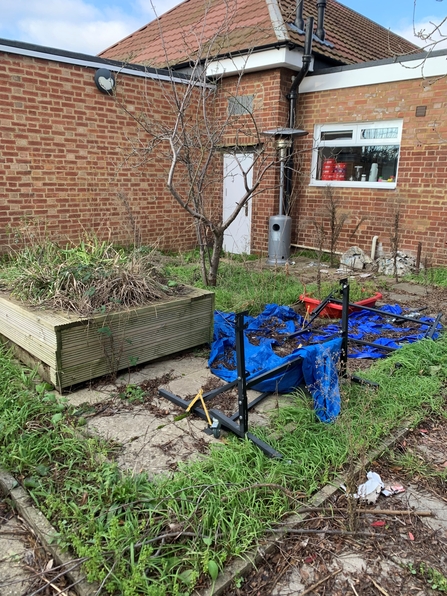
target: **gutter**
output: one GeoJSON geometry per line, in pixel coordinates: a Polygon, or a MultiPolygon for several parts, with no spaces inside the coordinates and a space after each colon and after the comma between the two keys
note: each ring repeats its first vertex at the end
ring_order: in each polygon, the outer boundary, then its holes
{"type": "MultiPolygon", "coordinates": [[[[250,55],[263,52],[267,50],[277,49],[278,50],[284,47],[286,47],[291,50],[301,47],[298,45],[291,41],[280,41],[268,44],[267,44],[251,49],[246,49],[226,52],[213,57],[212,62],[213,62],[225,59],[231,59],[238,56],[250,55]]],[[[171,67],[173,71],[182,70],[191,67],[191,61],[176,64],[171,67]]],[[[204,64],[207,59],[205,58],[200,61],[204,64]]]]}
{"type": "MultiPolygon", "coordinates": [[[[183,84],[191,84],[191,77],[181,73],[173,73],[167,69],[156,69],[139,65],[134,65],[119,61],[105,59],[95,56],[72,52],[31,44],[0,39],[0,52],[50,61],[79,66],[86,68],[93,68],[97,69],[106,67],[111,71],[122,74],[151,79],[178,83],[183,84]]],[[[202,84],[195,82],[194,84],[198,86],[204,86],[208,88],[214,88],[213,84],[202,84]]]]}

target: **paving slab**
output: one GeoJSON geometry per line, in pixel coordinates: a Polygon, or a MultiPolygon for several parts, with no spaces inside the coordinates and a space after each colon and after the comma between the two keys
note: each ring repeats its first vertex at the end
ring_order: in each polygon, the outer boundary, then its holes
{"type": "Polygon", "coordinates": [[[93,405],[109,399],[112,391],[116,391],[116,387],[113,385],[98,388],[93,388],[85,387],[63,396],[55,392],[60,397],[65,397],[72,406],[77,407],[83,404],[88,404],[93,405]]]}
{"type": "Polygon", "coordinates": [[[161,473],[168,473],[176,468],[177,462],[195,459],[202,453],[207,451],[207,445],[219,441],[212,436],[208,435],[203,432],[207,425],[205,421],[190,417],[177,421],[173,421],[173,414],[167,414],[165,419],[157,417],[141,408],[131,412],[120,412],[113,416],[93,418],[88,424],[88,430],[121,445],[121,449],[116,461],[121,469],[135,473],[146,472],[150,478],[161,473]]]}
{"type": "Polygon", "coordinates": [[[446,539],[447,537],[447,506],[445,501],[437,497],[433,494],[419,487],[415,484],[409,484],[406,488],[406,492],[394,497],[399,499],[404,503],[406,508],[423,511],[431,511],[433,515],[424,519],[424,524],[433,530],[439,530],[446,539]]]}
{"type": "Polygon", "coordinates": [[[388,293],[388,303],[392,304],[396,303],[404,305],[419,302],[420,298],[419,296],[410,294],[401,294],[393,292],[388,293]]]}
{"type": "Polygon", "coordinates": [[[406,293],[420,297],[425,296],[429,293],[428,292],[427,288],[423,285],[414,284],[405,282],[398,282],[392,286],[392,291],[400,293],[406,293]]]}
{"type": "Polygon", "coordinates": [[[305,578],[307,582],[309,576],[305,574],[307,574],[308,570],[306,570],[304,564],[301,569],[297,567],[293,566],[290,572],[287,576],[286,580],[276,585],[272,592],[272,596],[294,596],[298,594],[305,589],[305,583],[303,583],[305,578]]]}
{"type": "Polygon", "coordinates": [[[0,596],[24,596],[28,593],[28,589],[30,582],[34,576],[25,566],[27,557],[32,555],[22,538],[23,532],[23,526],[18,522],[17,518],[12,518],[6,523],[1,525],[0,536],[0,596]]]}
{"type": "MultiPolygon", "coordinates": [[[[160,396],[152,400],[156,413],[137,405],[123,411],[117,388],[120,384],[132,384],[137,385],[147,380],[160,378],[167,374],[171,374],[173,379],[161,387],[182,398],[188,399],[195,395],[212,379],[217,380],[208,367],[207,359],[189,354],[180,358],[166,359],[150,363],[138,371],[121,375],[114,384],[93,388],[84,388],[67,395],[68,402],[77,407],[84,403],[92,405],[104,402],[111,404],[106,413],[88,419],[87,431],[120,444],[120,451],[116,461],[121,469],[134,473],[145,472],[151,477],[161,473],[170,473],[179,461],[191,460],[206,452],[210,444],[220,441],[204,432],[208,427],[207,422],[193,415],[177,420],[182,411],[168,400],[160,396]]],[[[270,412],[291,401],[291,397],[273,396],[268,397],[254,408],[249,415],[250,427],[267,424],[270,412]]],[[[249,402],[259,396],[259,392],[248,390],[247,395],[249,402]]]]}

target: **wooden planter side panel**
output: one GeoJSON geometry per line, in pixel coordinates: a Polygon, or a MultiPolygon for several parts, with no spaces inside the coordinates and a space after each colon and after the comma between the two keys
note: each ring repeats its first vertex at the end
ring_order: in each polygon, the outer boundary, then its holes
{"type": "Polygon", "coordinates": [[[13,346],[19,346],[15,350],[16,356],[31,366],[35,363],[43,362],[47,367],[39,367],[39,371],[47,380],[56,385],[58,381],[56,374],[58,357],[58,340],[54,325],[62,325],[68,322],[68,318],[58,314],[45,311],[28,309],[15,301],[0,295],[0,332],[13,346]]]}
{"type": "Polygon", "coordinates": [[[27,308],[8,298],[0,297],[0,333],[17,347],[17,356],[30,365],[34,361],[39,364],[39,371],[45,379],[60,389],[107,374],[117,371],[208,342],[212,341],[214,309],[214,293],[198,289],[192,289],[187,296],[127,311],[85,319],[27,308]]]}
{"type": "Polygon", "coordinates": [[[212,336],[214,309],[214,293],[195,290],[186,297],[133,310],[96,317],[88,321],[81,321],[76,325],[70,324],[59,328],[61,350],[59,383],[62,388],[114,372],[211,341],[212,336]]]}

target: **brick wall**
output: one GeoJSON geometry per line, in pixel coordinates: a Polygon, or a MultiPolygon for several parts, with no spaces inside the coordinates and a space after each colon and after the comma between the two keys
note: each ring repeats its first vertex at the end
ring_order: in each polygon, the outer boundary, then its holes
{"type": "MultiPolygon", "coordinates": [[[[352,245],[357,244],[369,254],[373,235],[379,235],[385,251],[390,251],[390,238],[395,210],[398,204],[401,212],[400,239],[401,249],[411,254],[416,254],[418,243],[422,242],[422,260],[426,257],[431,264],[447,265],[447,203],[446,199],[447,165],[447,80],[443,78],[438,80],[420,80],[397,82],[300,95],[297,111],[298,125],[312,132],[315,124],[330,123],[342,123],[403,119],[403,131],[396,189],[333,188],[334,197],[340,200],[341,210],[350,215],[341,237],[339,249],[343,250],[352,245]],[[416,106],[427,106],[425,117],[415,117],[416,106]],[[362,217],[367,218],[354,235],[350,236],[362,217]]],[[[312,147],[312,134],[301,141],[303,150],[300,176],[300,189],[293,214],[296,240],[299,244],[315,246],[312,218],[321,218],[325,205],[323,188],[309,185],[312,147]]]]}
{"type": "Polygon", "coordinates": [[[167,108],[167,97],[172,96],[169,83],[120,74],[118,78],[118,97],[124,100],[128,112],[113,98],[99,92],[94,85],[93,77],[96,69],[2,53],[0,63],[0,131],[1,139],[0,162],[0,250],[5,251],[12,240],[6,229],[22,226],[25,219],[39,219],[47,232],[62,240],[70,239],[76,241],[83,232],[93,232],[118,243],[129,244],[134,240],[135,225],[141,233],[143,242],[166,248],[187,248],[196,245],[195,235],[191,220],[175,202],[166,187],[166,174],[169,163],[166,144],[158,143],[156,157],[150,151],[145,157],[141,150],[147,146],[150,137],[134,121],[144,113],[162,118],[168,126],[173,113],[167,108]],[[132,147],[140,150],[128,161],[132,147]],[[143,157],[147,158],[146,163],[140,164],[143,157]]]}
{"type": "Polygon", "coordinates": [[[244,74],[241,78],[235,77],[224,79],[219,90],[216,106],[217,111],[222,114],[227,114],[227,103],[229,97],[248,95],[254,95],[253,117],[246,115],[230,119],[223,141],[223,146],[232,149],[236,146],[241,150],[259,145],[265,149],[261,158],[255,162],[254,175],[255,179],[262,168],[267,168],[262,178],[262,182],[252,198],[251,247],[252,252],[263,255],[267,255],[268,245],[268,227],[269,217],[278,213],[279,193],[279,167],[275,143],[271,138],[261,135],[263,131],[269,130],[279,127],[287,126],[287,106],[283,86],[284,71],[277,69],[272,69],[267,71],[244,74]]]}
{"type": "MultiPolygon", "coordinates": [[[[6,250],[12,239],[7,229],[18,229],[26,219],[39,219],[48,232],[62,239],[76,240],[86,231],[125,245],[134,241],[136,227],[144,243],[166,248],[186,249],[197,244],[192,221],[175,202],[166,187],[169,146],[164,142],[152,143],[159,132],[172,124],[175,111],[171,106],[173,94],[169,83],[122,74],[118,76],[117,99],[99,93],[92,80],[96,69],[3,53],[0,63],[0,136],[0,251],[6,250]]],[[[401,210],[400,247],[415,255],[418,243],[422,243],[422,258],[428,257],[432,264],[447,264],[447,216],[445,194],[447,171],[447,80],[408,81],[299,95],[296,126],[312,132],[316,124],[404,119],[397,189],[333,188],[333,194],[349,217],[340,238],[339,250],[356,243],[369,253],[372,237],[378,234],[385,250],[389,250],[393,218],[397,204],[401,210]],[[427,105],[426,117],[416,117],[415,110],[418,105],[427,105]]],[[[274,144],[258,134],[263,131],[288,124],[286,96],[290,88],[292,72],[276,69],[223,80],[213,102],[215,120],[226,118],[228,96],[254,94],[254,119],[244,116],[233,119],[220,140],[222,147],[245,149],[263,143],[267,150],[255,170],[271,163],[252,201],[252,252],[267,253],[269,216],[278,214],[279,190],[279,169],[274,144]]],[[[295,142],[298,175],[293,188],[293,220],[292,243],[315,246],[313,219],[323,217],[326,202],[322,187],[309,186],[313,134],[295,142]]],[[[222,163],[216,163],[206,191],[210,215],[221,216],[222,163]]],[[[188,193],[187,179],[180,170],[176,180],[182,193],[188,193]]],[[[191,116],[200,121],[200,111],[192,101],[191,116]]]]}

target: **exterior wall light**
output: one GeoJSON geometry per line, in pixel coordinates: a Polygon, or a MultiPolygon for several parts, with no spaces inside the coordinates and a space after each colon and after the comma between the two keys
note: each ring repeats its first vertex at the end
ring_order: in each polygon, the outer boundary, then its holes
{"type": "Polygon", "coordinates": [[[96,71],[94,78],[94,82],[98,90],[105,94],[112,95],[115,87],[115,78],[113,73],[107,69],[101,68],[96,71]]]}

